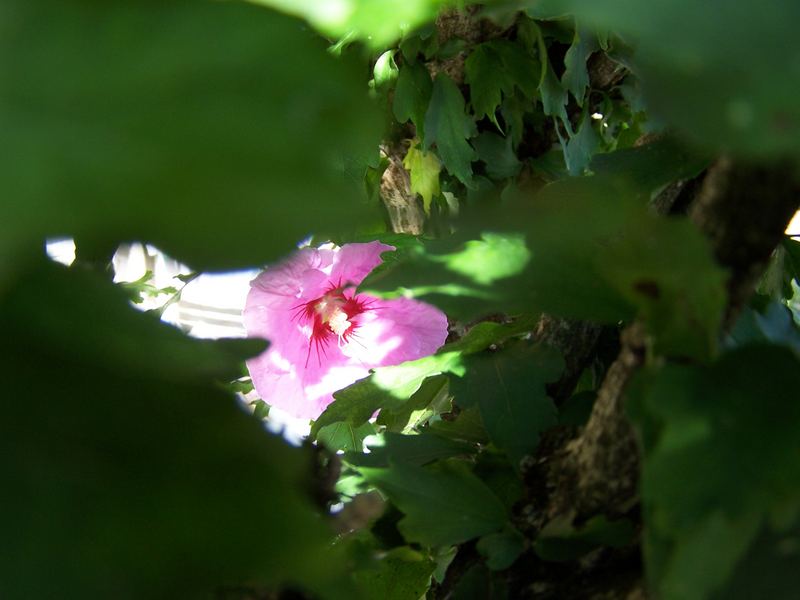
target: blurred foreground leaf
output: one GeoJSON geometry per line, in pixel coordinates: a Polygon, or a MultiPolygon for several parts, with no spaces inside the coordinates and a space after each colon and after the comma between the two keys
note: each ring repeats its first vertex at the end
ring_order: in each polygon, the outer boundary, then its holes
{"type": "Polygon", "coordinates": [[[440,7],[457,3],[451,0],[345,0],[330,1],[309,0],[255,0],[256,2],[277,8],[291,14],[303,17],[323,33],[334,38],[359,39],[376,48],[382,48],[402,35],[425,23],[434,19],[440,7]]]}
{"type": "Polygon", "coordinates": [[[354,202],[359,193],[344,177],[345,159],[375,152],[380,123],[367,97],[358,65],[328,56],[323,43],[302,30],[299,22],[247,3],[200,0],[166,0],[162,2],[25,2],[13,0],[4,4],[0,45],[0,123],[5,149],[0,165],[4,199],[0,210],[0,274],[22,265],[17,249],[38,245],[47,236],[76,236],[86,240],[145,240],[199,269],[223,269],[263,263],[286,252],[309,233],[335,232],[368,212],[354,202]]]}
{"type": "MultiPolygon", "coordinates": [[[[632,391],[634,402],[630,410],[641,431],[644,443],[642,493],[646,522],[645,554],[650,582],[663,599],[706,598],[721,587],[736,570],[748,567],[740,562],[763,526],[780,534],[797,521],[800,496],[800,408],[795,391],[800,387],[800,360],[787,348],[760,343],[731,351],[707,368],[671,365],[641,376],[632,391]]],[[[781,563],[774,563],[778,577],[781,563]]]]}
{"type": "Polygon", "coordinates": [[[407,547],[401,547],[391,551],[381,558],[369,569],[362,569],[356,572],[355,576],[356,580],[363,588],[368,597],[385,600],[418,600],[424,597],[430,584],[430,580],[436,566],[434,561],[407,547]]]}
{"type": "Polygon", "coordinates": [[[327,536],[305,493],[311,458],[264,431],[261,424],[215,382],[215,377],[235,375],[241,361],[264,347],[244,340],[227,343],[198,342],[130,307],[124,292],[91,273],[45,263],[17,282],[13,290],[0,301],[0,374],[4,387],[0,411],[0,475],[2,479],[0,527],[0,595],[4,598],[153,598],[206,597],[221,586],[246,581],[269,586],[288,581],[318,591],[336,579],[334,558],[325,551],[327,536]]]}
{"type": "Polygon", "coordinates": [[[800,106],[795,98],[800,85],[800,46],[796,42],[796,24],[800,19],[800,4],[792,0],[729,1],[655,0],[646,3],[634,0],[534,0],[531,4],[534,12],[548,10],[552,16],[572,11],[580,22],[619,33],[634,47],[633,66],[642,83],[648,106],[655,114],[680,127],[683,133],[701,146],[755,155],[771,155],[800,152],[800,106]]]}
{"type": "Polygon", "coordinates": [[[713,355],[725,300],[724,271],[715,264],[708,243],[687,219],[659,217],[651,213],[636,191],[616,180],[598,177],[586,177],[560,181],[544,188],[540,193],[508,202],[500,212],[478,214],[467,224],[461,237],[428,245],[429,249],[410,254],[362,283],[362,288],[373,293],[421,297],[462,318],[492,311],[542,311],[566,317],[613,323],[639,316],[646,322],[660,353],[704,359],[713,355]],[[481,240],[461,241],[473,230],[496,230],[481,240]]]}

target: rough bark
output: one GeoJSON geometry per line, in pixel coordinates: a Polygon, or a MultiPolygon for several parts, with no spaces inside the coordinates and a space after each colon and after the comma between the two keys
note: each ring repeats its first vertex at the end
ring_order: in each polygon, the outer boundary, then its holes
{"type": "Polygon", "coordinates": [[[396,233],[404,233],[414,235],[422,235],[424,228],[424,220],[425,216],[421,202],[411,190],[410,176],[403,166],[403,161],[407,148],[401,145],[390,148],[385,148],[384,153],[389,163],[382,176],[380,190],[381,198],[386,208],[392,230],[396,233]]]}

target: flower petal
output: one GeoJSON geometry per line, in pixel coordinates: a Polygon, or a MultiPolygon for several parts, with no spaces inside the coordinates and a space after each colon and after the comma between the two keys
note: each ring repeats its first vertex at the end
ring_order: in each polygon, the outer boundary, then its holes
{"type": "Polygon", "coordinates": [[[247,307],[255,305],[271,305],[277,302],[282,298],[299,298],[312,299],[320,296],[325,292],[329,282],[329,273],[335,257],[336,251],[327,249],[303,248],[278,264],[268,267],[251,282],[251,289],[260,290],[265,295],[248,296],[247,307]]]}
{"type": "Polygon", "coordinates": [[[330,275],[331,281],[337,285],[359,285],[368,274],[382,262],[381,254],[388,251],[392,251],[396,248],[376,241],[365,243],[358,243],[346,244],[339,249],[335,256],[330,275]]]}
{"type": "Polygon", "coordinates": [[[435,307],[413,299],[401,298],[389,300],[373,298],[361,293],[359,297],[367,302],[368,310],[358,317],[356,330],[351,341],[342,351],[361,363],[373,367],[394,365],[410,360],[414,360],[432,354],[445,343],[448,333],[448,324],[446,315],[435,307]]]}

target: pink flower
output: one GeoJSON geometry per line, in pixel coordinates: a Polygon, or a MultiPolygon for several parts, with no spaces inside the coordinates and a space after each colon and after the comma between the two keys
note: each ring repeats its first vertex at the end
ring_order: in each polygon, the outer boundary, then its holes
{"type": "Polygon", "coordinates": [[[447,335],[447,318],[441,311],[430,305],[410,299],[385,300],[355,292],[355,288],[381,261],[380,255],[394,247],[375,242],[347,244],[339,248],[303,248],[283,262],[267,269],[252,281],[244,313],[244,320],[248,335],[267,338],[271,344],[265,352],[247,363],[256,391],[264,401],[300,418],[317,418],[333,400],[333,393],[368,375],[371,368],[397,364],[434,353],[444,342],[447,335]]]}

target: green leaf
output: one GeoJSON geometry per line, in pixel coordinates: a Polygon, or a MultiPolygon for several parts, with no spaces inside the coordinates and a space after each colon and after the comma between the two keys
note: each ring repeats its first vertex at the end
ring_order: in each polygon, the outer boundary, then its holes
{"type": "Polygon", "coordinates": [[[373,425],[367,422],[357,427],[348,422],[340,422],[342,421],[320,428],[316,435],[316,439],[323,444],[330,450],[335,452],[341,450],[348,451],[361,452],[363,448],[363,443],[366,438],[375,433],[375,429],[373,425]]]}
{"type": "Polygon", "coordinates": [[[800,523],[796,523],[793,528],[785,532],[772,530],[765,526],[738,564],[723,588],[712,597],[718,600],[747,600],[760,597],[769,598],[773,600],[792,600],[797,592],[797,574],[800,570],[800,553],[796,550],[800,538],[800,523]]]}
{"type": "Polygon", "coordinates": [[[539,85],[539,92],[542,103],[542,109],[545,115],[551,116],[555,118],[560,118],[562,123],[568,128],[570,127],[568,117],[566,111],[566,105],[568,101],[567,91],[555,74],[546,51],[542,43],[541,48],[541,52],[544,59],[542,68],[543,70],[539,85]]]}
{"type": "Polygon", "coordinates": [[[467,469],[465,465],[453,461],[437,463],[428,467],[420,467],[402,462],[394,464],[388,469],[360,469],[366,478],[386,493],[405,515],[399,524],[399,529],[408,541],[430,546],[457,544],[502,528],[508,517],[505,507],[489,488],[467,469]]]}
{"type": "Polygon", "coordinates": [[[434,82],[431,98],[425,118],[425,149],[429,148],[435,143],[438,154],[448,171],[466,185],[470,186],[472,178],[471,162],[475,159],[475,153],[467,140],[476,134],[475,121],[465,113],[465,103],[459,89],[447,75],[440,73],[434,82]]]}
{"type": "Polygon", "coordinates": [[[492,573],[484,565],[479,563],[472,566],[464,573],[455,585],[451,595],[451,600],[483,600],[487,599],[498,600],[505,600],[509,599],[506,582],[502,576],[492,577],[492,573]]]}
{"type": "Polygon", "coordinates": [[[395,89],[393,104],[393,113],[399,123],[404,123],[410,120],[414,123],[419,137],[424,139],[425,116],[431,97],[433,86],[429,73],[423,64],[419,62],[412,64],[406,64],[400,70],[395,89]]]}
{"type": "Polygon", "coordinates": [[[522,271],[530,259],[530,254],[521,236],[505,235],[490,233],[483,233],[480,240],[472,240],[465,243],[463,250],[447,255],[435,257],[435,261],[445,263],[449,270],[469,277],[479,284],[488,285],[497,280],[509,277],[522,271]]]}
{"type": "Polygon", "coordinates": [[[601,141],[592,124],[592,120],[585,109],[580,127],[577,132],[569,138],[564,151],[565,162],[567,167],[568,173],[572,176],[577,176],[582,175],[590,163],[593,156],[601,141]]]}
{"type": "Polygon", "coordinates": [[[322,427],[338,422],[347,422],[356,427],[366,423],[376,411],[388,412],[386,420],[401,419],[403,414],[408,414],[410,419],[415,411],[430,405],[437,397],[444,382],[438,375],[445,373],[464,375],[463,355],[479,352],[491,344],[531,329],[535,323],[528,317],[511,324],[483,323],[475,327],[458,342],[445,345],[434,355],[392,366],[374,369],[371,375],[334,394],[335,399],[312,425],[311,430],[312,437],[316,436],[322,427]]]}
{"type": "Polygon", "coordinates": [[[434,375],[424,380],[418,390],[401,407],[393,409],[383,408],[378,416],[377,423],[386,427],[387,431],[403,433],[409,433],[436,415],[449,411],[451,407],[447,375],[434,375]]]}
{"type": "Polygon", "coordinates": [[[465,81],[470,85],[470,100],[476,120],[487,116],[497,127],[496,111],[502,100],[502,95],[511,93],[513,89],[513,83],[503,64],[501,56],[493,49],[491,43],[483,43],[473,50],[465,61],[465,81]]]}
{"type": "Polygon", "coordinates": [[[97,278],[88,270],[66,268],[42,260],[37,268],[15,282],[15,288],[9,291],[2,305],[8,319],[13,315],[29,324],[25,337],[33,337],[41,348],[53,353],[78,358],[98,370],[122,377],[157,376],[172,381],[194,381],[200,374],[207,378],[232,379],[240,375],[240,362],[263,351],[267,346],[263,340],[232,339],[215,341],[192,339],[152,317],[132,310],[125,290],[97,278]],[[54,310],[53,302],[58,302],[58,310],[54,310]],[[54,291],[46,291],[49,284],[54,291]],[[148,348],[146,353],[139,348],[148,348]]]}
{"type": "Polygon", "coordinates": [[[441,163],[434,153],[421,150],[415,142],[409,149],[403,161],[403,166],[410,172],[411,192],[420,195],[423,200],[423,206],[426,214],[430,214],[430,207],[432,200],[440,194],[439,175],[441,168],[441,163]]]}
{"type": "Polygon", "coordinates": [[[473,326],[458,340],[450,343],[445,346],[449,351],[459,351],[463,354],[473,354],[501,343],[508,339],[533,331],[539,320],[539,315],[522,315],[509,322],[501,323],[490,321],[483,321],[473,326]]]}
{"type": "Polygon", "coordinates": [[[473,145],[477,153],[478,159],[484,162],[486,166],[486,173],[493,179],[500,180],[516,176],[520,171],[522,164],[514,152],[511,137],[504,138],[493,132],[482,132],[475,138],[473,145]]]}
{"type": "Polygon", "coordinates": [[[655,589],[665,598],[704,598],[721,587],[736,569],[744,568],[740,561],[767,518],[778,524],[776,517],[800,500],[800,438],[795,434],[800,426],[800,406],[790,395],[800,384],[800,360],[788,349],[759,343],[733,350],[708,367],[670,365],[642,374],[631,389],[630,414],[640,428],[644,442],[642,494],[646,519],[646,559],[649,576],[655,589]]]}
{"type": "Polygon", "coordinates": [[[394,58],[396,50],[388,50],[380,55],[376,61],[373,70],[373,79],[371,83],[375,88],[380,88],[390,83],[398,78],[398,68],[394,58]]]}
{"type": "Polygon", "coordinates": [[[440,8],[448,3],[447,0],[384,0],[377,2],[370,0],[349,0],[336,4],[327,3],[316,0],[255,0],[258,2],[306,19],[324,34],[337,38],[346,36],[350,39],[360,39],[373,48],[384,48],[405,34],[426,23],[434,20],[440,8]]]}
{"type": "Polygon", "coordinates": [[[389,600],[418,600],[424,597],[430,585],[431,577],[436,567],[436,563],[432,560],[409,548],[405,547],[394,549],[389,552],[368,569],[359,569],[353,574],[356,581],[364,591],[365,597],[378,598],[389,600]]]}
{"type": "Polygon", "coordinates": [[[784,305],[779,302],[771,301],[761,310],[745,307],[735,325],[728,335],[726,344],[731,347],[736,347],[758,342],[770,342],[776,344],[785,345],[793,349],[798,356],[800,356],[800,330],[792,317],[791,311],[784,305]]]}
{"type": "Polygon", "coordinates": [[[687,220],[643,219],[629,236],[609,245],[608,252],[598,259],[598,266],[621,294],[638,307],[640,316],[647,323],[648,331],[655,337],[655,351],[672,356],[687,356],[702,360],[712,356],[716,347],[726,300],[726,274],[715,262],[706,241],[687,220]]]}
{"type": "Polygon", "coordinates": [[[488,436],[482,422],[480,411],[478,407],[474,407],[466,410],[461,410],[458,415],[454,420],[443,420],[433,422],[430,426],[430,431],[442,436],[457,440],[463,440],[469,442],[482,444],[488,442],[488,436]]]}
{"type": "Polygon", "coordinates": [[[345,455],[345,460],[351,464],[360,467],[386,468],[399,462],[404,462],[420,466],[424,465],[439,459],[474,453],[476,448],[471,445],[427,432],[419,435],[404,435],[390,432],[382,435],[372,437],[368,443],[369,453],[363,454],[349,453],[345,455]]]}
{"type": "Polygon", "coordinates": [[[572,94],[579,106],[583,106],[585,92],[589,85],[589,77],[586,62],[588,58],[596,48],[595,37],[589,33],[580,30],[576,27],[573,41],[564,58],[565,70],[561,78],[561,82],[564,88],[572,94]]]}
{"type": "Polygon", "coordinates": [[[100,3],[10,0],[5,6],[0,53],[0,126],[5,144],[14,150],[0,164],[4,200],[0,209],[0,279],[24,265],[21,248],[38,249],[45,237],[72,236],[94,244],[132,239],[151,242],[194,267],[212,270],[248,266],[277,258],[320,225],[327,232],[352,228],[354,218],[366,213],[343,173],[344,157],[366,155],[377,146],[381,121],[363,89],[363,64],[329,57],[322,42],[301,31],[300,23],[247,3],[178,0],[133,3],[115,0],[100,3]],[[306,176],[313,148],[314,177],[306,176]]]}
{"type": "Polygon", "coordinates": [[[525,548],[525,539],[519,532],[514,529],[509,529],[502,532],[490,534],[482,537],[477,543],[476,547],[480,554],[487,558],[486,565],[492,570],[504,570],[510,568],[525,548]]]}
{"type": "Polygon", "coordinates": [[[553,521],[541,533],[534,543],[533,548],[537,555],[544,560],[558,562],[575,560],[601,546],[609,546],[615,548],[624,547],[633,541],[635,532],[634,523],[626,519],[610,521],[603,515],[588,520],[580,529],[574,529],[569,525],[553,521]]]}
{"type": "Polygon", "coordinates": [[[557,411],[551,399],[547,396],[545,384],[556,380],[563,369],[563,361],[557,352],[543,347],[525,348],[520,344],[509,350],[476,354],[467,360],[467,374],[460,380],[453,380],[452,387],[456,402],[463,407],[479,406],[485,428],[495,446],[506,452],[513,466],[517,469],[522,458],[535,451],[539,440],[539,433],[557,424],[557,411]]]}
{"type": "Polygon", "coordinates": [[[592,158],[590,167],[593,172],[599,175],[615,177],[620,180],[628,181],[638,189],[648,193],[675,180],[694,178],[708,166],[710,160],[689,149],[671,136],[664,136],[651,143],[603,154],[597,154],[592,158]]]}
{"type": "MultiPolygon", "coordinates": [[[[535,96],[541,75],[541,65],[525,48],[522,44],[512,42],[508,40],[498,39],[488,43],[491,47],[501,58],[505,70],[514,86],[520,90],[526,98],[531,99],[535,96]]],[[[511,90],[505,93],[511,94],[511,90]]]]}
{"type": "Polygon", "coordinates": [[[89,270],[69,269],[44,261],[17,281],[0,301],[0,346],[4,401],[0,405],[0,458],[3,546],[0,574],[3,598],[60,597],[168,598],[209,596],[227,582],[255,581],[268,586],[299,580],[309,591],[344,585],[338,556],[327,549],[330,539],[304,490],[311,472],[310,455],[272,435],[214,380],[238,372],[241,360],[261,350],[261,345],[204,342],[185,337],[177,330],[131,308],[123,291],[89,270]],[[38,394],[55,402],[30,402],[32,381],[38,394]],[[41,577],[42,565],[47,565],[48,577],[41,577]]]}
{"type": "Polygon", "coordinates": [[[253,403],[255,406],[253,413],[254,417],[260,420],[267,418],[269,413],[270,407],[267,403],[262,400],[257,400],[253,403]]]}
{"type": "Polygon", "coordinates": [[[459,352],[448,352],[446,345],[435,355],[403,363],[399,365],[375,369],[369,377],[360,380],[334,394],[334,400],[311,426],[311,437],[316,437],[321,428],[332,423],[347,422],[356,427],[366,423],[376,411],[382,408],[397,410],[416,392],[427,377],[448,372],[463,373],[459,352]]]}
{"type": "Polygon", "coordinates": [[[535,322],[530,319],[521,319],[507,326],[494,323],[482,323],[474,327],[459,341],[442,347],[436,354],[395,366],[375,369],[371,375],[334,394],[335,399],[311,426],[311,435],[315,437],[322,428],[333,423],[346,422],[357,428],[367,422],[377,410],[381,410],[380,422],[387,424],[395,422],[404,424],[404,430],[414,417],[416,411],[426,411],[437,399],[447,379],[437,376],[443,373],[464,374],[463,355],[479,352],[489,345],[531,329],[535,322]]]}

